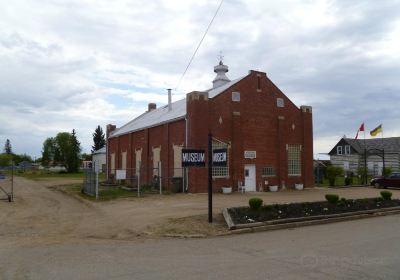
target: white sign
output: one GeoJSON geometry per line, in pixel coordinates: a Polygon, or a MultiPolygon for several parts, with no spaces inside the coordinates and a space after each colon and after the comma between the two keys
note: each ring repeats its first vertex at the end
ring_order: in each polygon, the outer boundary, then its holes
{"type": "Polygon", "coordinates": [[[126,178],[126,170],[116,170],[116,179],[119,180],[125,180],[126,178]]]}
{"type": "Polygon", "coordinates": [[[256,151],[244,151],[244,158],[249,159],[255,159],[256,157],[256,151]]]}

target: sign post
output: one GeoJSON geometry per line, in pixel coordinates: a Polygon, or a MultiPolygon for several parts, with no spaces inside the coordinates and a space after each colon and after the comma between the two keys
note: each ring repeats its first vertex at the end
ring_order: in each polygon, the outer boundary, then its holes
{"type": "Polygon", "coordinates": [[[213,222],[212,211],[212,167],[213,161],[212,142],[212,135],[210,132],[208,135],[208,222],[211,223],[213,222]]]}

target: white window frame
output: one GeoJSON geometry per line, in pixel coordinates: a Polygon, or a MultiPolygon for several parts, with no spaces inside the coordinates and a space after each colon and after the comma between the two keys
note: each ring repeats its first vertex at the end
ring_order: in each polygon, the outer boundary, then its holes
{"type": "Polygon", "coordinates": [[[158,177],[160,173],[160,171],[158,170],[159,164],[159,163],[161,160],[161,146],[157,147],[153,147],[152,149],[153,155],[153,176],[157,175],[158,177]],[[157,174],[156,172],[157,170],[157,174]]]}
{"type": "Polygon", "coordinates": [[[301,176],[301,153],[302,149],[300,144],[288,144],[287,146],[288,166],[288,175],[291,176],[301,176]]]}
{"type": "Polygon", "coordinates": [[[139,176],[140,174],[141,163],[141,159],[142,149],[141,148],[136,150],[135,151],[135,165],[136,173],[135,171],[136,176],[139,176]]]}
{"type": "Polygon", "coordinates": [[[350,151],[351,151],[350,145],[345,145],[345,153],[343,154],[348,155],[350,155],[350,151]]]}
{"type": "Polygon", "coordinates": [[[214,138],[212,142],[212,149],[221,149],[226,148],[227,150],[227,166],[225,167],[213,167],[212,170],[212,177],[215,178],[229,178],[229,163],[230,153],[229,144],[226,143],[221,141],[214,138]]]}
{"type": "Polygon", "coordinates": [[[343,150],[342,146],[337,146],[337,155],[342,155],[343,154],[343,150]]]}

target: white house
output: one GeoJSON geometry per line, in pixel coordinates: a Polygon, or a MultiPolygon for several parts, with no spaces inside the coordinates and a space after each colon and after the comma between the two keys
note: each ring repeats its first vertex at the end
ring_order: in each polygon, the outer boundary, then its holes
{"type": "Polygon", "coordinates": [[[92,155],[92,162],[94,165],[97,172],[97,170],[101,173],[102,173],[106,171],[106,147],[104,147],[100,149],[93,152],[92,155]]]}

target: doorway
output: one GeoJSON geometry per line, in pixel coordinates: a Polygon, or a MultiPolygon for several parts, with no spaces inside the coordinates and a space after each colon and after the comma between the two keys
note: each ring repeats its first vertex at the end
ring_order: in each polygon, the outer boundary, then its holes
{"type": "Polygon", "coordinates": [[[244,168],[245,181],[244,182],[246,192],[252,191],[256,191],[256,169],[255,165],[245,165],[244,168]]]}

